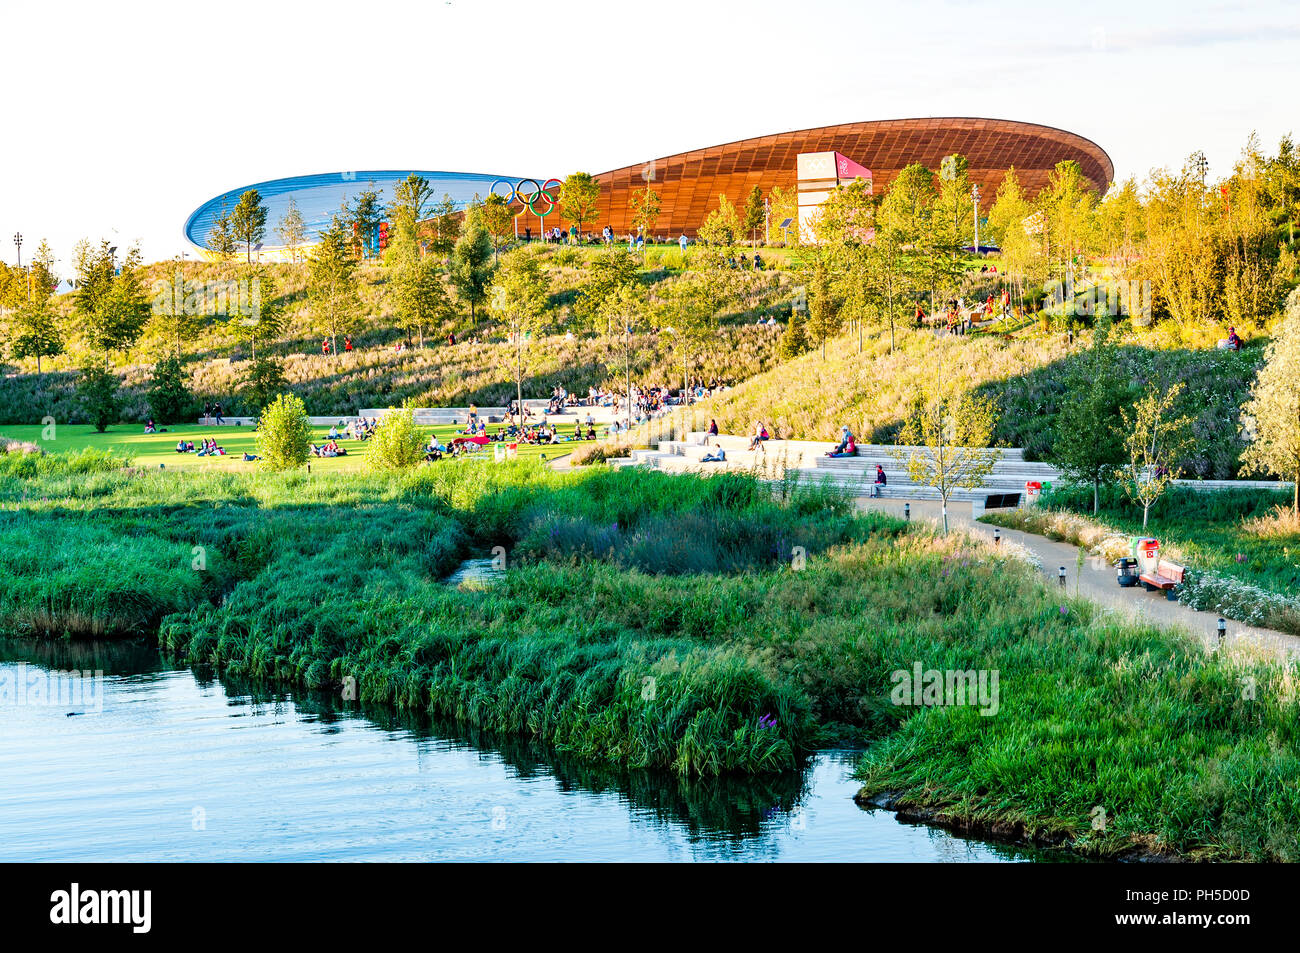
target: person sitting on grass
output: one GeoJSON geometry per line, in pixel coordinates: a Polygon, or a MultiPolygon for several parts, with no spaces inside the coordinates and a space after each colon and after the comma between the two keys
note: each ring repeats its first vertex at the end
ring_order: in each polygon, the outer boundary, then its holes
{"type": "Polygon", "coordinates": [[[841,440],[834,450],[828,453],[827,456],[835,458],[857,456],[857,449],[855,439],[847,426],[842,426],[841,431],[841,440]]]}
{"type": "Polygon", "coordinates": [[[145,424],[143,433],[148,434],[152,434],[157,432],[157,430],[153,419],[149,418],[145,424]]]}
{"type": "Polygon", "coordinates": [[[1230,327],[1227,340],[1229,349],[1235,351],[1240,351],[1242,346],[1242,341],[1235,330],[1235,327],[1230,327]]]}
{"type": "Polygon", "coordinates": [[[193,449],[192,444],[187,444],[183,439],[178,441],[175,451],[177,453],[185,453],[190,451],[193,449]]]}
{"type": "Polygon", "coordinates": [[[248,462],[260,461],[261,457],[257,455],[246,452],[243,455],[243,461],[248,462]]]}

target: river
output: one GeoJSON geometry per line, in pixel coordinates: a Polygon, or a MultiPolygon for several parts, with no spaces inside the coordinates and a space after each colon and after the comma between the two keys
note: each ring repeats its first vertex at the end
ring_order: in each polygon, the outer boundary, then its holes
{"type": "Polygon", "coordinates": [[[519,739],[485,738],[458,727],[387,710],[345,708],[331,698],[268,692],[171,665],[147,644],[0,643],[0,861],[734,861],[889,861],[996,862],[1071,858],[960,838],[938,829],[900,823],[889,812],[862,810],[854,804],[853,752],[821,751],[805,770],[775,777],[690,781],[659,772],[622,772],[578,762],[519,739]],[[102,679],[74,680],[62,672],[102,670],[102,679]]]}

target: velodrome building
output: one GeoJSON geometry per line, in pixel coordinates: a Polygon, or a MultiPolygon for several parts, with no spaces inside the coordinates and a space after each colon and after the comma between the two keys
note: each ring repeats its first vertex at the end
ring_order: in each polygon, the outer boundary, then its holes
{"type": "MultiPolygon", "coordinates": [[[[672,239],[683,233],[691,238],[723,193],[740,208],[755,185],[767,195],[774,186],[798,189],[801,221],[805,224],[832,187],[850,180],[866,177],[874,193],[884,191],[905,166],[918,162],[938,172],[946,156],[959,153],[967,159],[969,177],[990,204],[1008,168],[1013,167],[1030,196],[1044,188],[1057,162],[1074,159],[1093,187],[1104,194],[1115,173],[1109,155],[1093,141],[1056,127],[1007,120],[978,118],[921,118],[858,122],[778,133],[647,160],[594,176],[601,186],[597,214],[583,229],[597,234],[608,224],[619,237],[634,231],[629,201],[633,193],[650,185],[661,197],[661,210],[653,232],[672,239]]],[[[510,200],[519,235],[539,236],[542,230],[567,225],[555,200],[564,171],[554,169],[551,176],[464,173],[412,169],[346,172],[290,177],[238,186],[207,201],[191,214],[184,225],[185,237],[201,250],[221,209],[232,210],[245,190],[257,189],[268,209],[267,242],[262,254],[277,257],[275,227],[293,197],[304,219],[309,244],[345,203],[363,189],[382,190],[381,199],[391,202],[396,184],[413,172],[429,179],[435,201],[447,194],[461,207],[494,191],[510,200]]]]}

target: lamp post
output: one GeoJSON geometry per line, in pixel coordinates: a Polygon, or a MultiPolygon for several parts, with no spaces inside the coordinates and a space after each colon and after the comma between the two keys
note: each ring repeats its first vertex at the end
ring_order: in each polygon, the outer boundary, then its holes
{"type": "Polygon", "coordinates": [[[993,536],[995,546],[1000,545],[1001,537],[999,528],[995,528],[993,536]]]}
{"type": "Polygon", "coordinates": [[[13,235],[13,240],[17,250],[17,265],[20,270],[22,266],[21,261],[21,248],[23,240],[21,233],[17,232],[13,235]]]}
{"type": "Polygon", "coordinates": [[[1217,626],[1218,646],[1222,647],[1226,637],[1226,620],[1223,618],[1219,618],[1217,622],[1217,626]]]}
{"type": "Polygon", "coordinates": [[[1060,566],[1058,573],[1059,584],[1062,589],[1066,586],[1066,578],[1067,572],[1065,566],[1060,566]]]}
{"type": "Polygon", "coordinates": [[[980,189],[979,185],[975,184],[972,188],[972,193],[974,221],[974,242],[976,255],[980,255],[979,232],[979,211],[980,189]]]}

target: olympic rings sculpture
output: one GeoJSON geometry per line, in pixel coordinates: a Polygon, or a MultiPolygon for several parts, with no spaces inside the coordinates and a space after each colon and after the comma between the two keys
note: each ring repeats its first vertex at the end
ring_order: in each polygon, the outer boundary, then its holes
{"type": "Polygon", "coordinates": [[[552,178],[539,185],[536,179],[521,179],[513,187],[508,180],[502,179],[495,180],[489,188],[489,194],[500,195],[508,205],[518,202],[523,206],[516,215],[522,214],[525,208],[542,219],[553,211],[558,203],[558,195],[550,194],[562,186],[561,180],[552,178]],[[498,185],[506,187],[504,192],[498,192],[498,185]],[[532,185],[531,191],[525,191],[525,185],[532,185]],[[538,204],[545,203],[544,209],[539,209],[538,204]]]}

